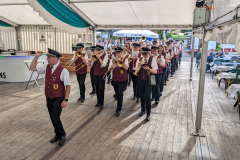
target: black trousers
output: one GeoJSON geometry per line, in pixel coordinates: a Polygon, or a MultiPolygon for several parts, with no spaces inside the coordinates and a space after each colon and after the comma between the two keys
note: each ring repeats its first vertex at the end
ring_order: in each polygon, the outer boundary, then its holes
{"type": "Polygon", "coordinates": [[[111,81],[112,85],[114,88],[116,94],[117,106],[117,111],[121,111],[123,102],[123,94],[124,90],[127,85],[127,81],[119,82],[112,81],[112,83],[111,81]]]}
{"type": "Polygon", "coordinates": [[[162,93],[164,86],[165,82],[166,83],[165,79],[166,81],[166,74],[167,68],[162,69],[163,73],[162,74],[162,79],[160,85],[160,92],[162,93]]]}
{"type": "Polygon", "coordinates": [[[98,103],[103,104],[104,104],[104,94],[105,82],[103,78],[103,76],[94,76],[94,82],[96,89],[97,96],[98,102],[98,103]]]}
{"type": "Polygon", "coordinates": [[[146,109],[147,111],[147,116],[149,116],[151,112],[151,102],[150,95],[152,90],[152,86],[149,84],[149,80],[143,81],[145,80],[141,80],[140,78],[137,79],[138,89],[138,93],[140,94],[141,104],[141,109],[144,113],[146,109]]]}
{"type": "Polygon", "coordinates": [[[129,70],[128,70],[127,74],[128,72],[128,82],[130,85],[132,78],[131,80],[131,76],[129,70]]]}
{"type": "Polygon", "coordinates": [[[166,75],[166,79],[170,78],[169,77],[170,71],[171,63],[169,63],[167,68],[166,75]]]}
{"type": "Polygon", "coordinates": [[[174,58],[172,58],[171,61],[171,74],[172,76],[175,72],[175,67],[174,58]]]}
{"type": "Polygon", "coordinates": [[[175,71],[177,68],[178,70],[178,57],[176,58],[174,58],[175,71]]]}
{"type": "Polygon", "coordinates": [[[179,66],[181,64],[181,60],[182,54],[179,54],[178,58],[179,66]]]}
{"type": "Polygon", "coordinates": [[[155,100],[155,101],[159,101],[160,95],[160,86],[162,79],[162,75],[164,74],[160,73],[158,74],[156,74],[155,77],[156,81],[156,85],[154,86],[152,86],[152,98],[156,99],[155,100]]]}
{"type": "Polygon", "coordinates": [[[48,97],[46,98],[47,106],[50,118],[54,128],[54,131],[57,137],[64,136],[66,134],[64,130],[61,122],[60,117],[62,111],[61,104],[64,98],[65,97],[60,97],[52,99],[51,99],[48,97]]]}
{"type": "Polygon", "coordinates": [[[93,73],[94,73],[94,69],[91,69],[90,72],[90,76],[92,88],[92,91],[95,91],[94,76],[93,73]]]}
{"type": "Polygon", "coordinates": [[[79,86],[80,92],[80,96],[84,98],[85,98],[85,85],[86,73],[84,74],[77,74],[77,79],[79,86]]]}
{"type": "Polygon", "coordinates": [[[135,72],[133,71],[134,72],[130,73],[133,84],[133,88],[134,96],[137,96],[135,97],[139,98],[139,95],[138,92],[139,94],[138,89],[138,84],[137,83],[138,77],[133,74],[135,72]]]}

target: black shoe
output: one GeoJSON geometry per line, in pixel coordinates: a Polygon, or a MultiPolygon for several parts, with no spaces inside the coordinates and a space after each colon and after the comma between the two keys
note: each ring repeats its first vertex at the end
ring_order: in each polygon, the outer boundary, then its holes
{"type": "Polygon", "coordinates": [[[133,100],[135,100],[136,96],[134,94],[133,100]]]}
{"type": "Polygon", "coordinates": [[[93,91],[89,94],[92,95],[90,94],[95,94],[97,92],[93,91]]]}
{"type": "Polygon", "coordinates": [[[110,84],[110,81],[105,82],[108,84],[110,84]]]}
{"type": "Polygon", "coordinates": [[[167,84],[168,83],[165,83],[165,87],[167,84]]]}
{"type": "Polygon", "coordinates": [[[162,93],[160,93],[160,96],[162,96],[162,93]]]}
{"type": "Polygon", "coordinates": [[[155,104],[158,104],[159,102],[160,101],[155,101],[155,104]]]}
{"type": "Polygon", "coordinates": [[[104,105],[103,104],[99,104],[98,108],[99,106],[102,110],[104,105]]]}
{"type": "Polygon", "coordinates": [[[79,101],[83,98],[81,97],[77,100],[79,101]]]}
{"type": "Polygon", "coordinates": [[[64,144],[65,140],[65,136],[61,136],[59,139],[59,145],[62,146],[64,144]]]}
{"type": "Polygon", "coordinates": [[[116,94],[114,94],[113,97],[116,98],[116,94]]]}
{"type": "Polygon", "coordinates": [[[122,111],[116,111],[116,115],[117,117],[120,116],[121,112],[122,111]]]}
{"type": "Polygon", "coordinates": [[[83,96],[81,99],[81,102],[84,102],[85,100],[85,98],[83,96]]]}
{"type": "Polygon", "coordinates": [[[142,116],[146,113],[142,111],[141,111],[139,115],[140,116],[142,116]]]}
{"type": "Polygon", "coordinates": [[[166,80],[169,81],[169,79],[166,80]]]}
{"type": "Polygon", "coordinates": [[[137,98],[136,103],[139,103],[139,98],[137,98]]]}
{"type": "Polygon", "coordinates": [[[58,141],[59,139],[60,138],[56,136],[54,137],[50,140],[50,143],[54,143],[58,141]]]}
{"type": "Polygon", "coordinates": [[[152,98],[151,101],[154,101],[156,99],[152,98]]]}
{"type": "Polygon", "coordinates": [[[174,77],[172,75],[169,77],[174,77]]]}
{"type": "Polygon", "coordinates": [[[146,119],[146,121],[150,121],[150,116],[147,116],[146,119]]]}
{"type": "Polygon", "coordinates": [[[99,107],[100,103],[97,103],[95,106],[95,107],[99,107]]]}

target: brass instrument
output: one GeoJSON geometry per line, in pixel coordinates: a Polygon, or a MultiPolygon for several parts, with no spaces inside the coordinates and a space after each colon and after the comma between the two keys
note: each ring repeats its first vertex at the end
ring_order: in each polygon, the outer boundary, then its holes
{"type": "MultiPolygon", "coordinates": [[[[110,71],[108,70],[103,77],[104,81],[105,81],[109,78],[111,74],[107,75],[108,72],[112,73],[112,71],[116,68],[114,68],[110,71]]],[[[114,62],[118,61],[117,57],[113,57],[112,59],[112,63],[116,63],[114,62]]]]}
{"type": "MultiPolygon", "coordinates": [[[[66,68],[70,67],[76,61],[77,58],[74,60],[73,61],[70,59],[65,65],[66,68]],[[69,62],[70,64],[68,64],[69,62]],[[71,61],[72,61],[72,62],[71,61]],[[70,62],[71,62],[71,63],[70,62]]],[[[77,57],[81,58],[83,54],[83,52],[86,49],[84,48],[82,51],[76,52],[76,55],[77,57]]],[[[81,63],[82,64],[82,63],[81,63]]],[[[80,65],[80,64],[79,64],[80,65]]],[[[77,67],[77,66],[76,67],[77,67]]]]}
{"type": "Polygon", "coordinates": [[[128,59],[129,62],[133,61],[133,58],[131,54],[130,57],[128,59]]]}
{"type": "Polygon", "coordinates": [[[123,55],[122,53],[121,60],[119,61],[117,61],[117,66],[119,67],[123,67],[124,63],[123,61],[126,55],[127,55],[126,51],[123,55]]]}
{"type": "Polygon", "coordinates": [[[142,43],[143,42],[146,40],[146,36],[142,36],[141,39],[142,43]]]}
{"type": "Polygon", "coordinates": [[[92,55],[92,59],[95,61],[98,61],[101,54],[105,53],[104,52],[104,51],[100,54],[99,53],[97,57],[97,55],[92,55]]]}
{"type": "Polygon", "coordinates": [[[136,76],[137,76],[139,72],[142,67],[143,64],[144,66],[145,62],[145,58],[143,56],[141,63],[142,64],[138,66],[138,67],[133,74],[136,76]]]}

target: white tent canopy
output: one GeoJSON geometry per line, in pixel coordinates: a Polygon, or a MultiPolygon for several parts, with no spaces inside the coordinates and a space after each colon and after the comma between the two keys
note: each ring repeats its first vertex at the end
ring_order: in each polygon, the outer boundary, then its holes
{"type": "Polygon", "coordinates": [[[150,31],[151,30],[121,30],[116,32],[115,33],[114,31],[113,36],[122,37],[139,37],[144,36],[152,38],[159,38],[158,34],[155,33],[150,31]]]}
{"type": "MultiPolygon", "coordinates": [[[[59,0],[65,5],[70,8],[81,17],[89,24],[97,29],[128,29],[126,28],[133,29],[176,29],[187,29],[191,28],[192,24],[193,15],[193,11],[195,7],[195,1],[189,0],[180,1],[178,0],[173,0],[169,1],[163,0],[150,0],[152,1],[145,0],[133,1],[117,0],[113,0],[105,2],[95,1],[91,0],[85,1],[87,0],[59,0]]],[[[75,32],[77,30],[68,25],[66,25],[46,11],[43,7],[39,6],[38,2],[35,0],[0,0],[0,21],[2,17],[10,21],[19,25],[51,25],[60,29],[62,29],[68,32],[75,32]]],[[[85,30],[81,29],[77,31],[81,32],[88,30],[86,27],[85,30]]]]}
{"type": "MultiPolygon", "coordinates": [[[[169,1],[163,0],[155,0],[151,1],[134,1],[112,2],[85,3],[75,3],[73,4],[77,7],[85,14],[100,28],[139,28],[137,29],[148,28],[191,28],[192,23],[193,19],[193,11],[195,7],[195,1],[191,0],[183,0],[185,1],[173,0],[169,1]]],[[[76,0],[71,2],[76,2],[76,0]]],[[[81,2],[81,0],[77,1],[81,2]]]]}

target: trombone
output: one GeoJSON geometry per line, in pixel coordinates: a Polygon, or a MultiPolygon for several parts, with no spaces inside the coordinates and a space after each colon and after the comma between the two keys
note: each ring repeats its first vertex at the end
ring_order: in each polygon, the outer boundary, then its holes
{"type": "MultiPolygon", "coordinates": [[[[76,59],[72,61],[71,58],[65,65],[65,67],[68,68],[75,62],[77,58],[74,58],[76,59]],[[69,65],[69,63],[70,63],[70,64],[69,65]]],[[[82,51],[76,52],[76,56],[80,58],[82,57],[83,53],[83,52],[85,49],[85,47],[82,51]]],[[[79,65],[82,64],[81,62],[79,65]]]]}
{"type": "MultiPolygon", "coordinates": [[[[112,71],[108,70],[103,77],[104,81],[105,81],[110,77],[112,72],[115,68],[115,67],[111,70],[112,71]],[[110,74],[108,76],[107,73],[110,72],[110,74]]],[[[112,60],[114,64],[117,60],[118,61],[117,57],[113,57],[112,60]]]]}
{"type": "Polygon", "coordinates": [[[133,74],[136,76],[137,76],[140,70],[145,63],[145,58],[143,57],[141,61],[141,65],[138,66],[138,67],[133,74]]]}
{"type": "Polygon", "coordinates": [[[93,53],[92,58],[94,61],[98,61],[100,56],[100,55],[104,53],[104,50],[102,53],[98,55],[98,56],[94,54],[93,53]]]}

